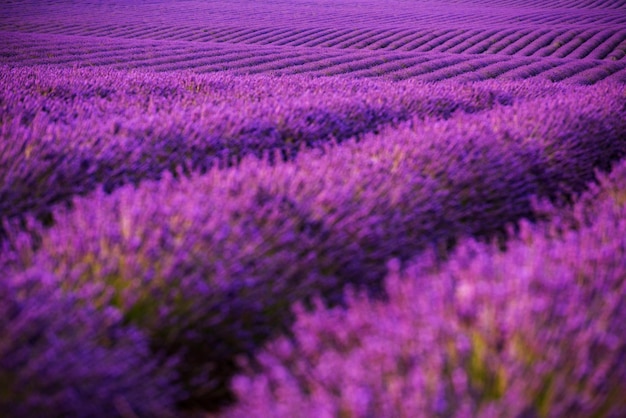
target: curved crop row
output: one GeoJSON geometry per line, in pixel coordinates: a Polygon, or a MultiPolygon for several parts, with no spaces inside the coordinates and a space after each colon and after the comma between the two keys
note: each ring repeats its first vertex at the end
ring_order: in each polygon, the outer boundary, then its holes
{"type": "MultiPolygon", "coordinates": [[[[600,75],[604,74],[608,76],[626,66],[626,61],[556,59],[549,57],[531,57],[503,56],[487,54],[454,54],[359,50],[326,48],[291,48],[284,46],[266,46],[211,44],[196,44],[181,42],[123,41],[100,38],[66,37],[59,36],[52,38],[42,35],[19,35],[14,33],[8,36],[4,45],[0,46],[0,62],[16,65],[47,65],[108,66],[119,69],[144,68],[160,71],[191,70],[201,73],[227,70],[242,73],[257,73],[331,75],[341,74],[370,77],[384,77],[396,80],[410,78],[427,81],[449,78],[483,80],[500,76],[513,67],[531,65],[531,72],[522,68],[505,76],[511,80],[535,76],[556,80],[550,73],[543,73],[554,67],[581,68],[597,69],[596,82],[601,80],[600,75]],[[442,72],[441,78],[432,72],[442,72]],[[489,67],[489,71],[483,71],[483,67],[489,67]]],[[[569,77],[565,75],[555,78],[566,82],[569,77]]]]}
{"type": "Polygon", "coordinates": [[[455,85],[396,84],[342,79],[316,79],[294,76],[282,78],[260,76],[208,75],[136,72],[127,75],[111,70],[3,67],[0,82],[0,218],[15,216],[28,211],[45,212],[51,204],[91,190],[99,185],[111,190],[121,184],[159,177],[161,172],[183,166],[195,170],[205,170],[214,165],[227,164],[250,154],[258,156],[276,151],[289,159],[303,146],[316,147],[335,141],[340,141],[413,118],[445,119],[457,112],[477,112],[513,102],[512,96],[497,87],[468,87],[458,92],[455,85]]]}
{"type": "MultiPolygon", "coordinates": [[[[611,9],[626,10],[626,1],[622,0],[556,0],[550,2],[549,8],[566,9],[611,9]]],[[[476,4],[483,4],[491,7],[495,6],[497,7],[518,8],[541,9],[547,6],[545,2],[541,0],[525,0],[521,1],[517,0],[454,0],[455,3],[476,4]]]]}
{"type": "Polygon", "coordinates": [[[125,322],[139,328],[150,337],[150,346],[159,353],[184,354],[177,367],[186,391],[187,403],[212,408],[229,397],[228,381],[237,368],[233,359],[236,354],[252,354],[267,338],[285,331],[291,320],[289,309],[292,303],[320,293],[332,303],[340,301],[343,287],[349,283],[377,292],[385,272],[384,262],[393,256],[405,260],[432,246],[444,252],[459,236],[489,236],[523,217],[532,217],[531,196],[556,197],[564,193],[576,193],[594,178],[594,169],[608,169],[612,161],[626,154],[626,120],[621,92],[613,86],[557,88],[532,84],[509,84],[509,93],[534,93],[538,98],[476,115],[460,114],[450,120],[427,124],[420,120],[327,150],[322,156],[318,151],[303,151],[293,162],[272,164],[248,158],[234,169],[217,170],[177,180],[165,175],[161,181],[123,187],[110,194],[99,191],[73,200],[72,208],[54,208],[55,225],[47,229],[31,223],[29,236],[12,227],[0,265],[9,278],[34,268],[54,275],[62,281],[64,290],[79,292],[85,287],[98,286],[103,290],[92,298],[96,307],[121,309],[125,322]],[[33,234],[39,238],[32,244],[27,241],[33,234]]]}
{"type": "Polygon", "coordinates": [[[77,35],[95,37],[155,40],[200,43],[212,42],[235,44],[282,45],[286,46],[338,48],[426,52],[431,51],[453,53],[496,54],[534,56],[550,56],[574,58],[580,59],[588,56],[593,59],[622,60],[626,52],[622,46],[626,40],[626,31],[618,27],[608,28],[601,30],[596,28],[572,29],[565,26],[551,29],[539,28],[519,28],[514,31],[509,27],[480,29],[471,31],[467,29],[439,29],[403,30],[400,36],[398,30],[391,29],[365,30],[360,28],[307,31],[302,29],[268,28],[249,29],[233,35],[232,30],[218,30],[209,35],[205,34],[205,29],[172,28],[166,31],[156,29],[152,32],[138,34],[133,30],[126,34],[110,29],[107,25],[106,30],[97,31],[45,27],[32,30],[63,35],[77,35]],[[578,37],[572,35],[575,31],[582,32],[578,37]]]}
{"type": "MultiPolygon", "coordinates": [[[[486,3],[482,0],[469,1],[395,0],[363,0],[359,1],[337,0],[329,7],[328,1],[288,2],[277,0],[264,1],[262,9],[252,1],[233,2],[220,0],[210,2],[188,1],[182,5],[160,1],[150,2],[127,2],[112,0],[105,3],[93,2],[86,3],[64,0],[51,2],[26,0],[14,0],[4,5],[0,19],[0,25],[9,30],[20,28],[37,31],[55,27],[76,34],[97,34],[105,37],[109,31],[115,36],[134,36],[147,27],[159,32],[161,36],[171,36],[181,39],[195,38],[213,30],[229,29],[235,27],[248,29],[263,28],[279,28],[287,30],[316,27],[337,28],[385,28],[390,29],[422,27],[456,27],[463,28],[487,25],[524,27],[545,25],[580,26],[623,26],[626,22],[624,0],[538,2],[534,0],[514,3],[507,0],[486,3]]],[[[150,31],[143,34],[149,36],[150,31]]]]}
{"type": "Polygon", "coordinates": [[[600,80],[605,80],[609,82],[626,83],[626,68],[622,68],[621,66],[608,66],[604,68],[597,67],[586,70],[571,77],[568,81],[575,84],[584,84],[591,85],[600,80]]]}

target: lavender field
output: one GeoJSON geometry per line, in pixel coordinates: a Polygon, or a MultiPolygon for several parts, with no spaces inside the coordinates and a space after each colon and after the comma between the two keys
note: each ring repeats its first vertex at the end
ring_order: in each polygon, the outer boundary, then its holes
{"type": "Polygon", "coordinates": [[[261,3],[249,0],[5,0],[0,3],[0,417],[25,417],[383,417],[626,417],[626,0],[498,0],[270,0],[261,3]]]}

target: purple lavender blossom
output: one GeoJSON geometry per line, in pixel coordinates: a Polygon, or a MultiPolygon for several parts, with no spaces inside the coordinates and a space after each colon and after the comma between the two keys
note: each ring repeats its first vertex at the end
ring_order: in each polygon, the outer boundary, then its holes
{"type": "Polygon", "coordinates": [[[626,205],[623,196],[626,185],[626,163],[621,163],[610,176],[602,176],[600,185],[584,195],[572,209],[553,209],[552,223],[533,225],[525,222],[504,253],[496,247],[465,240],[444,264],[427,254],[401,268],[397,260],[389,263],[385,281],[388,300],[381,301],[348,291],[347,309],[327,308],[319,300],[312,312],[295,305],[296,322],[292,329],[293,337],[280,337],[265,346],[246,373],[234,378],[234,387],[239,397],[238,405],[221,415],[225,417],[352,416],[440,416],[469,417],[478,416],[615,417],[625,415],[626,349],[626,261],[626,205]]]}
{"type": "Polygon", "coordinates": [[[96,309],[91,302],[97,294],[106,291],[96,284],[83,288],[78,292],[64,291],[62,281],[54,274],[36,268],[1,279],[0,284],[0,379],[2,386],[0,393],[0,414],[9,417],[44,416],[51,417],[79,416],[90,417],[133,416],[167,417],[174,416],[175,404],[182,394],[176,383],[175,358],[163,359],[151,352],[148,341],[143,333],[134,327],[125,325],[121,313],[115,308],[96,309]]]}

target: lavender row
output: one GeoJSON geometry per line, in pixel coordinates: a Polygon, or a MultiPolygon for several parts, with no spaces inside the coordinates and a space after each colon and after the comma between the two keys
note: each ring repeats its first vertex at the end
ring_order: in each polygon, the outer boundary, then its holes
{"type": "Polygon", "coordinates": [[[560,194],[580,191],[594,176],[594,169],[608,169],[611,162],[625,154],[626,122],[621,91],[611,84],[588,88],[568,88],[560,93],[475,115],[459,115],[449,120],[425,124],[419,120],[333,148],[303,151],[293,162],[272,164],[247,156],[238,167],[177,179],[167,174],[158,182],[144,182],[137,188],[127,185],[108,195],[103,190],[72,200],[72,209],[59,207],[54,210],[55,225],[47,230],[31,220],[28,234],[11,225],[0,265],[9,277],[36,269],[60,278],[66,291],[80,293],[96,284],[102,291],[91,299],[99,309],[120,309],[125,322],[145,331],[154,350],[182,356],[177,368],[186,396],[185,404],[213,408],[230,399],[227,382],[237,370],[235,355],[250,355],[268,338],[289,327],[291,303],[320,294],[331,303],[341,302],[343,286],[351,283],[377,294],[381,289],[385,261],[394,257],[405,261],[427,248],[436,247],[443,256],[456,239],[465,235],[490,236],[523,217],[532,217],[531,195],[555,198],[560,194]]]}
{"type": "MultiPolygon", "coordinates": [[[[574,9],[578,8],[585,9],[626,9],[626,3],[622,0],[558,0],[550,3],[551,7],[558,8],[574,9]]],[[[507,7],[507,8],[516,7],[532,8],[532,9],[545,7],[545,3],[540,0],[526,0],[520,3],[520,2],[513,0],[499,0],[495,1],[489,0],[464,0],[460,3],[481,4],[485,4],[490,6],[507,7]]]]}
{"type": "Polygon", "coordinates": [[[198,2],[181,7],[163,2],[110,2],[105,5],[76,3],[68,1],[60,1],[28,8],[28,2],[17,1],[5,7],[0,22],[9,30],[37,31],[54,33],[93,34],[100,36],[157,36],[163,38],[192,40],[209,38],[222,40],[245,39],[255,31],[266,31],[264,36],[280,35],[279,29],[290,35],[302,29],[324,28],[330,31],[339,28],[374,28],[391,32],[398,29],[413,30],[417,26],[430,29],[445,28],[491,27],[538,28],[542,26],[594,27],[621,26],[626,22],[623,13],[624,4],[607,7],[609,2],[585,2],[569,1],[567,6],[534,2],[510,4],[487,4],[475,1],[459,3],[389,1],[383,4],[375,0],[356,3],[343,0],[335,2],[331,9],[326,1],[317,0],[304,4],[268,0],[260,11],[253,1],[242,1],[235,4],[225,1],[216,1],[209,4],[198,2]],[[228,31],[234,29],[240,30],[234,33],[228,31]],[[469,8],[467,3],[475,3],[469,8]]]}
{"type": "MultiPolygon", "coordinates": [[[[182,42],[178,39],[152,39],[154,53],[166,46],[172,49],[169,53],[169,61],[179,53],[175,50],[189,50],[192,55],[211,57],[211,50],[228,50],[222,42],[235,43],[230,47],[246,49],[245,44],[258,44],[271,53],[288,52],[305,57],[308,49],[323,55],[320,49],[330,53],[345,53],[344,49],[365,49],[378,52],[377,57],[385,56],[383,52],[404,54],[418,52],[457,53],[497,56],[502,55],[564,58],[620,61],[625,53],[623,45],[626,40],[626,32],[622,30],[581,29],[577,30],[524,30],[512,31],[508,28],[496,29],[491,28],[482,30],[480,35],[467,36],[468,30],[427,31],[419,34],[407,34],[404,39],[394,39],[395,30],[388,32],[389,41],[375,42],[381,36],[375,31],[353,30],[350,34],[337,37],[342,31],[337,30],[336,36],[323,36],[325,32],[314,34],[321,39],[296,39],[287,43],[278,34],[273,42],[267,42],[256,38],[230,41],[214,40],[199,43],[195,41],[182,42]],[[456,38],[448,39],[450,33],[456,34],[456,38]],[[275,48],[264,45],[278,44],[275,48]],[[364,42],[373,44],[358,46],[364,42]],[[385,45],[383,49],[374,45],[385,45]]],[[[79,39],[84,38],[82,60],[100,65],[107,62],[120,64],[120,51],[106,51],[102,49],[111,39],[96,37],[88,32],[83,36],[67,36],[72,33],[54,36],[64,41],[74,38],[76,44],[80,45],[79,39]],[[99,40],[95,45],[91,39],[99,40]]],[[[2,54],[7,58],[27,64],[44,64],[77,61],[77,49],[68,50],[61,48],[50,57],[25,49],[26,45],[10,49],[8,42],[2,54]]],[[[132,62],[146,60],[152,55],[139,50],[139,55],[133,53],[132,62]]],[[[121,44],[138,43],[135,47],[148,51],[146,41],[132,41],[124,39],[121,44]]],[[[185,59],[184,55],[177,57],[177,65],[193,64],[192,59],[185,59]]],[[[18,33],[4,33],[7,40],[16,37],[18,33]]],[[[275,29],[276,33],[283,34],[284,30],[275,29]]],[[[273,60],[279,60],[280,56],[273,56],[273,60]]],[[[37,35],[20,35],[27,38],[37,35]]]]}
{"type": "Polygon", "coordinates": [[[493,246],[464,241],[445,263],[439,263],[430,255],[424,255],[401,269],[397,260],[390,262],[385,287],[388,298],[383,303],[349,291],[347,309],[328,308],[318,299],[315,311],[306,311],[300,303],[295,308],[296,320],[289,338],[283,336],[266,345],[246,372],[233,379],[239,403],[220,417],[438,417],[512,417],[531,416],[554,417],[614,417],[626,415],[626,251],[626,162],[621,162],[609,176],[602,176],[599,184],[581,198],[572,210],[549,209],[554,217],[550,225],[521,224],[521,232],[508,242],[506,253],[493,246]]]}
{"type": "MultiPolygon", "coordinates": [[[[346,75],[358,77],[380,77],[394,80],[411,78],[423,81],[437,81],[446,79],[463,80],[482,80],[503,76],[509,79],[521,79],[533,76],[556,80],[573,80],[588,84],[612,78],[612,73],[626,68],[626,63],[620,60],[578,59],[574,60],[567,58],[506,56],[501,54],[484,54],[468,46],[464,54],[432,52],[352,50],[335,47],[312,47],[307,43],[299,47],[255,45],[166,41],[151,41],[56,35],[50,39],[49,35],[6,33],[0,35],[7,38],[5,44],[0,47],[0,62],[13,65],[49,65],[104,66],[118,69],[145,68],[155,71],[188,70],[199,73],[207,73],[229,70],[240,74],[259,73],[275,74],[346,75]],[[581,80],[575,76],[579,68],[585,66],[596,71],[596,75],[588,80],[581,80]],[[555,78],[549,73],[551,68],[567,68],[566,75],[555,78]],[[533,71],[510,72],[510,68],[531,66],[533,71]]],[[[526,32],[521,32],[510,35],[520,38],[526,32]]],[[[575,38],[585,42],[585,33],[575,38]]],[[[567,51],[577,50],[578,44],[567,51]]],[[[413,47],[406,45],[402,49],[413,47]]]]}
{"type": "Polygon", "coordinates": [[[459,91],[454,84],[428,85],[412,83],[397,84],[341,79],[315,79],[304,77],[279,78],[264,76],[237,77],[229,74],[205,75],[170,73],[161,74],[134,72],[129,74],[103,69],[20,68],[2,67],[0,133],[2,137],[0,167],[0,217],[12,217],[28,211],[46,211],[51,204],[91,190],[102,183],[108,191],[125,183],[157,178],[164,170],[174,171],[177,166],[186,166],[188,170],[205,170],[216,164],[229,164],[249,154],[258,156],[277,150],[290,159],[303,146],[315,146],[332,141],[340,141],[413,118],[441,119],[450,117],[457,112],[476,112],[511,103],[514,99],[507,91],[496,86],[469,86],[459,91]]]}

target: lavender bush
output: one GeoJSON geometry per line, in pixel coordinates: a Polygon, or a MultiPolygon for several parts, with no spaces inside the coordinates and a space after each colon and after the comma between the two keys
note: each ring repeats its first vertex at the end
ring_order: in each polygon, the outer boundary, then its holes
{"type": "Polygon", "coordinates": [[[124,325],[123,315],[115,308],[98,309],[90,303],[94,295],[108,291],[96,284],[82,288],[79,292],[63,291],[64,284],[57,276],[44,270],[35,268],[0,279],[0,415],[9,417],[45,416],[50,417],[80,416],[85,417],[135,416],[150,417],[174,417],[176,401],[181,398],[182,392],[176,383],[175,358],[165,359],[150,350],[149,342],[140,330],[124,325]]]}
{"type": "Polygon", "coordinates": [[[387,301],[373,301],[363,295],[348,292],[348,309],[326,309],[318,299],[316,311],[309,312],[296,304],[296,321],[290,337],[282,337],[268,344],[245,374],[233,380],[240,404],[220,416],[383,417],[441,416],[452,417],[495,416],[578,417],[616,417],[626,415],[626,404],[623,394],[626,389],[626,298],[626,203],[623,198],[626,187],[626,163],[622,162],[610,176],[601,176],[600,184],[582,197],[572,210],[551,210],[554,217],[549,225],[522,224],[521,232],[509,242],[507,251],[472,241],[464,241],[445,264],[425,255],[401,269],[397,261],[390,262],[385,284],[387,301]]]}

